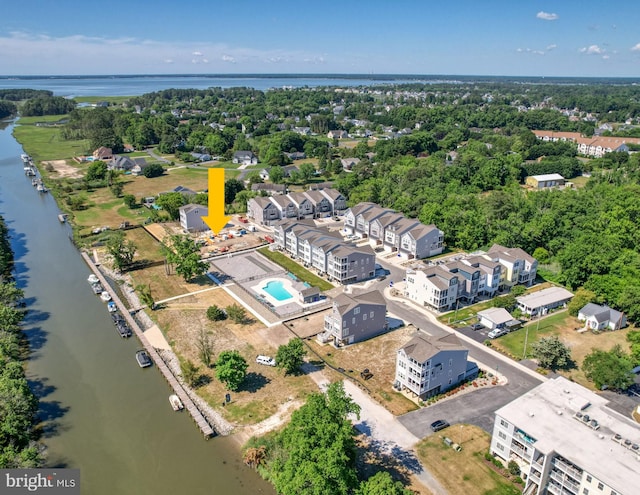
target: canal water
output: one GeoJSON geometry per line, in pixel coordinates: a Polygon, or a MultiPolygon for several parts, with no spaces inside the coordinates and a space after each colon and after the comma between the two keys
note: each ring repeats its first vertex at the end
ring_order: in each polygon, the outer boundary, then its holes
{"type": "Polygon", "coordinates": [[[238,446],[232,438],[215,438],[205,441],[187,413],[174,413],[168,401],[171,390],[155,368],[140,369],[136,364],[135,352],[140,345],[134,337],[125,341],[118,336],[104,304],[92,292],[86,280],[90,272],[69,238],[70,228],[57,220],[58,209],[52,196],[38,193],[24,173],[20,156],[22,149],[12,136],[13,124],[0,123],[0,214],[4,217],[10,231],[16,259],[16,279],[25,292],[29,312],[25,328],[33,351],[28,364],[28,376],[40,400],[40,414],[44,425],[47,466],[77,468],[81,470],[82,495],[210,494],[215,495],[274,494],[272,487],[242,463],[238,446]]]}

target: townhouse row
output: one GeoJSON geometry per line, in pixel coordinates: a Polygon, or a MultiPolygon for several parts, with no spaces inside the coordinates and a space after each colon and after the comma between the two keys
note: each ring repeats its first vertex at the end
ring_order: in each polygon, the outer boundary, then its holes
{"type": "Polygon", "coordinates": [[[499,290],[507,289],[518,284],[531,286],[536,279],[538,262],[534,258],[520,248],[508,248],[495,244],[486,252],[480,252],[460,259],[419,268],[408,269],[406,273],[405,296],[421,305],[440,311],[452,310],[460,300],[465,303],[474,303],[479,296],[494,297],[499,290]]]}
{"type": "Polygon", "coordinates": [[[346,241],[337,233],[316,227],[312,220],[301,220],[299,221],[285,221],[274,228],[274,244],[278,249],[288,252],[293,259],[300,260],[307,267],[312,267],[321,275],[327,276],[329,280],[344,284],[357,282],[375,277],[375,252],[368,246],[359,247],[346,241]]]}
{"type": "Polygon", "coordinates": [[[271,226],[284,219],[308,219],[329,217],[344,214],[347,208],[346,199],[340,192],[334,189],[323,189],[321,190],[311,190],[303,192],[294,192],[283,195],[276,195],[269,197],[261,197],[251,198],[247,204],[247,217],[261,225],[271,226]]]}
{"type": "Polygon", "coordinates": [[[444,244],[444,233],[434,225],[426,225],[415,219],[408,219],[402,214],[390,209],[384,208],[369,202],[363,202],[349,209],[345,214],[345,231],[367,239],[372,247],[392,252],[409,259],[418,259],[425,258],[442,253],[444,244]]]}

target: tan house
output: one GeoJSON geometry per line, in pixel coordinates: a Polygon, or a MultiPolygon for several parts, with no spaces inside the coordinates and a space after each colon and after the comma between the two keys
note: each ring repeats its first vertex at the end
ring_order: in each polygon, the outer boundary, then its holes
{"type": "Polygon", "coordinates": [[[104,161],[111,160],[114,156],[111,148],[109,148],[102,146],[104,147],[100,147],[94,151],[92,155],[95,160],[99,160],[104,161]]]}

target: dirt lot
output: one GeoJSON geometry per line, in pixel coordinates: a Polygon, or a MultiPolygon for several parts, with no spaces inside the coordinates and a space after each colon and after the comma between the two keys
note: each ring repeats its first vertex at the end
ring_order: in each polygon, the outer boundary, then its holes
{"type": "Polygon", "coordinates": [[[75,165],[69,165],[66,160],[52,160],[50,161],[43,161],[42,165],[46,167],[50,165],[54,170],[50,172],[50,176],[52,179],[61,178],[79,178],[83,176],[83,170],[79,166],[75,165]]]}
{"type": "MultiPolygon", "coordinates": [[[[392,385],[395,374],[396,350],[408,342],[416,331],[415,327],[410,325],[392,331],[364,342],[359,343],[338,349],[329,344],[321,345],[316,339],[306,340],[309,345],[321,359],[327,362],[336,368],[344,368],[346,375],[359,379],[371,392],[373,397],[395,416],[417,409],[416,405],[401,394],[393,390],[392,385]],[[361,379],[360,372],[367,367],[374,376],[366,381],[361,379]]],[[[337,379],[341,375],[335,373],[337,379]]],[[[310,359],[315,358],[310,355],[310,359]]]]}

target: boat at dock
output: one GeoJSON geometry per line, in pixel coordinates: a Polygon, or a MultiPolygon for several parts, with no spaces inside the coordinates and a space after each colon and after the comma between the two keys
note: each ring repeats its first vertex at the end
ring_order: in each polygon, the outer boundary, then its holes
{"type": "Polygon", "coordinates": [[[104,289],[100,283],[96,283],[91,285],[93,292],[97,295],[101,295],[104,290],[104,289]]]}
{"type": "Polygon", "coordinates": [[[41,183],[39,183],[36,187],[37,191],[41,193],[47,193],[48,191],[48,189],[41,183]]]}
{"type": "Polygon", "coordinates": [[[180,411],[184,409],[184,405],[178,396],[179,395],[173,394],[169,396],[169,401],[174,411],[180,411]]]}
{"type": "MultiPolygon", "coordinates": [[[[58,219],[61,223],[65,223],[67,219],[68,214],[60,214],[58,215],[58,219]]],[[[96,279],[97,281],[97,276],[96,279]]]]}
{"type": "Polygon", "coordinates": [[[108,291],[104,291],[100,294],[100,298],[103,302],[107,302],[111,300],[111,296],[108,291]]]}
{"type": "Polygon", "coordinates": [[[109,301],[107,305],[108,311],[111,313],[113,313],[117,311],[118,309],[116,303],[113,301],[109,301]]]}
{"type": "Polygon", "coordinates": [[[146,350],[140,350],[136,352],[136,360],[141,368],[145,368],[150,366],[152,365],[152,361],[148,354],[146,350]]]}
{"type": "Polygon", "coordinates": [[[89,275],[89,276],[87,279],[88,283],[92,285],[95,284],[99,283],[99,278],[93,273],[89,275]]]}

